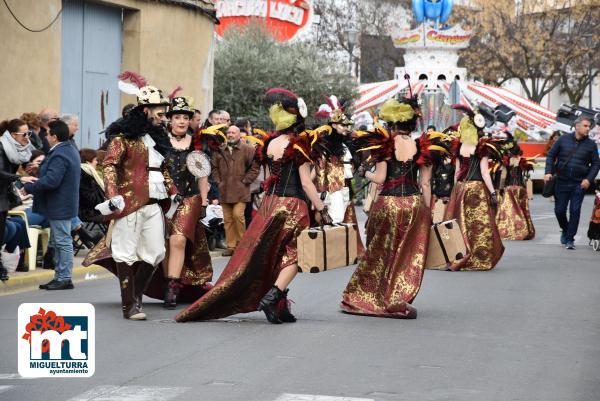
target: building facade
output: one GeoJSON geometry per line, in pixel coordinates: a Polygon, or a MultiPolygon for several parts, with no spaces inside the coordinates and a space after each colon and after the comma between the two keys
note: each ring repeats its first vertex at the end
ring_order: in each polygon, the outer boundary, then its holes
{"type": "Polygon", "coordinates": [[[77,114],[80,118],[80,131],[75,138],[79,146],[96,148],[104,137],[98,134],[120,115],[122,105],[135,102],[135,97],[120,93],[117,86],[117,75],[124,70],[139,72],[151,83],[168,93],[178,85],[183,87],[182,94],[192,96],[196,107],[206,113],[212,106],[214,31],[216,21],[213,0],[7,0],[10,11],[4,4],[0,5],[0,50],[4,56],[0,68],[0,79],[3,95],[0,99],[0,118],[13,118],[29,111],[37,112],[44,107],[52,107],[60,112],[77,114]],[[55,22],[42,32],[30,32],[46,27],[56,18],[55,22]]]}

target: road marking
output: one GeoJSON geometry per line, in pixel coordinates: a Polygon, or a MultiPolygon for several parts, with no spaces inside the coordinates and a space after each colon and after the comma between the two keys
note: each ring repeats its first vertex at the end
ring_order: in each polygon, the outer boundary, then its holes
{"type": "Polygon", "coordinates": [[[6,392],[7,391],[14,387],[15,386],[9,385],[0,385],[0,393],[6,392]]]}
{"type": "Polygon", "coordinates": [[[106,385],[104,386],[97,386],[86,392],[70,399],[68,401],[155,401],[167,401],[177,397],[190,389],[189,387],[156,387],[134,386],[114,386],[106,385]]]}
{"type": "Polygon", "coordinates": [[[29,378],[23,377],[19,374],[18,373],[15,373],[11,374],[0,374],[0,380],[26,380],[35,379],[33,378],[29,378]]]}
{"type": "Polygon", "coordinates": [[[359,398],[343,397],[337,397],[320,395],[298,394],[289,394],[285,393],[278,397],[275,401],[374,401],[374,399],[359,398]]]}

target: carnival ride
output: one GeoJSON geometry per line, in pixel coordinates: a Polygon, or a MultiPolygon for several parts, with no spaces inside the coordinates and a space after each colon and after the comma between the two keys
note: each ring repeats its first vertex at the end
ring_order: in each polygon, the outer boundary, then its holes
{"type": "Polygon", "coordinates": [[[460,103],[472,108],[485,107],[489,110],[487,126],[489,130],[507,130],[514,134],[517,129],[526,141],[522,147],[528,156],[534,156],[543,150],[545,140],[554,130],[569,131],[572,125],[565,119],[558,119],[556,113],[507,89],[467,80],[467,69],[458,66],[459,50],[467,48],[473,33],[459,24],[452,26],[439,26],[447,21],[452,12],[453,0],[414,0],[413,5],[413,13],[418,26],[413,29],[394,28],[390,33],[395,47],[405,49],[404,66],[395,68],[395,80],[360,85],[359,98],[355,103],[355,112],[359,113],[374,109],[388,99],[397,95],[411,93],[419,96],[423,112],[423,116],[418,129],[423,130],[431,124],[441,130],[458,122],[461,116],[451,109],[450,105],[460,103]]]}

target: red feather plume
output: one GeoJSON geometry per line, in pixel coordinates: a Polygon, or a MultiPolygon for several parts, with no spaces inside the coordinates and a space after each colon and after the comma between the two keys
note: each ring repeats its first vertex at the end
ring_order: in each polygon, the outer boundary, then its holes
{"type": "Polygon", "coordinates": [[[119,80],[125,81],[129,80],[139,88],[141,88],[145,86],[147,86],[147,81],[144,77],[137,73],[130,71],[123,71],[118,77],[119,80]]]}
{"type": "Polygon", "coordinates": [[[168,96],[168,97],[171,101],[177,94],[179,92],[183,89],[182,86],[178,85],[168,96]]]}

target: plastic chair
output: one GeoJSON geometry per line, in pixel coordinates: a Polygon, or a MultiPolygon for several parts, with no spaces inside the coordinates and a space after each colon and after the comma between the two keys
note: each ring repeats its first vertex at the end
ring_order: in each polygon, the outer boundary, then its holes
{"type": "Polygon", "coordinates": [[[38,242],[41,242],[43,254],[45,254],[47,250],[50,236],[50,228],[42,228],[38,226],[30,226],[25,211],[21,210],[10,210],[7,214],[20,217],[25,221],[29,240],[31,247],[25,249],[25,259],[24,261],[29,270],[31,271],[36,269],[38,242]]]}

